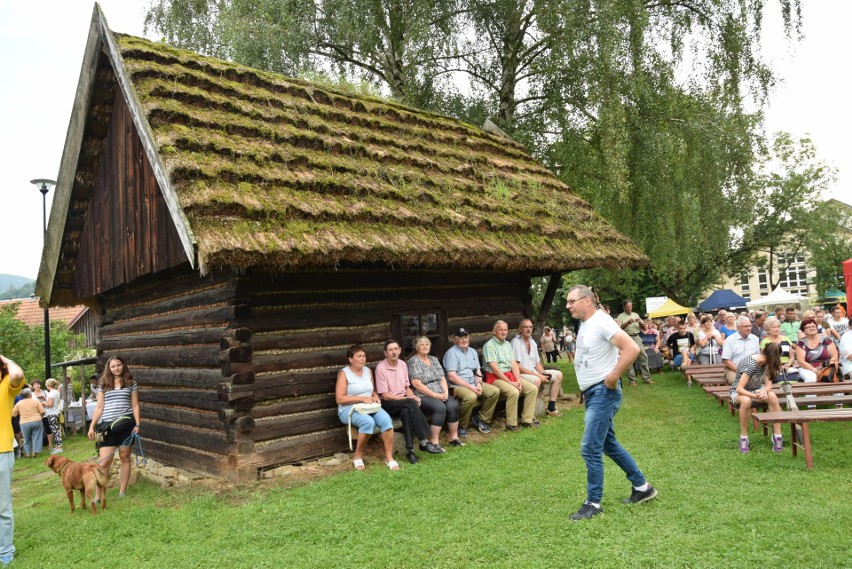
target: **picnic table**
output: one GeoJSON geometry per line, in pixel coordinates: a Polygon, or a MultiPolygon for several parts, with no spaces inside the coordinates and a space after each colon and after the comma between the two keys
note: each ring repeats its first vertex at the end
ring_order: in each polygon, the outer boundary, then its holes
{"type": "Polygon", "coordinates": [[[797,456],[797,451],[800,446],[804,449],[807,468],[812,469],[814,465],[813,461],[811,441],[809,435],[809,422],[838,422],[852,421],[852,409],[843,409],[802,410],[796,411],[768,412],[756,413],[755,418],[760,424],[781,423],[789,423],[791,427],[791,445],[793,456],[797,456]],[[802,434],[799,440],[797,431],[802,434]]]}

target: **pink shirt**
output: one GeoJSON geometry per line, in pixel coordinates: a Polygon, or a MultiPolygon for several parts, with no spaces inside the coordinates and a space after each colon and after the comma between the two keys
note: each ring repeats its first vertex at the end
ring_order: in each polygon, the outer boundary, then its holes
{"type": "Polygon", "coordinates": [[[395,367],[391,369],[387,359],[383,359],[376,367],[375,371],[376,389],[378,394],[389,393],[393,395],[404,397],[406,394],[405,389],[410,386],[408,371],[408,367],[405,362],[398,360],[395,367]]]}

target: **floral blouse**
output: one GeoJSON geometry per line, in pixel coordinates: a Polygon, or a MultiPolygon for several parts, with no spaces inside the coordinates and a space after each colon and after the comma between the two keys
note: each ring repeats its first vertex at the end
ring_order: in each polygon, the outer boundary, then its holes
{"type": "MultiPolygon", "coordinates": [[[[441,382],[444,377],[444,371],[438,359],[430,355],[428,357],[431,365],[426,365],[415,355],[407,360],[409,376],[410,380],[419,379],[427,389],[435,393],[443,393],[441,382]]],[[[428,396],[427,394],[420,391],[415,388],[415,393],[420,396],[428,396]]]]}

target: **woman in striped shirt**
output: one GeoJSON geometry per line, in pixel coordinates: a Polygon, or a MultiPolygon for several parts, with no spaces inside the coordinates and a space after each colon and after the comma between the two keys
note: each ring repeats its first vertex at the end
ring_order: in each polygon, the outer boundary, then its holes
{"type": "Polygon", "coordinates": [[[131,473],[131,445],[126,443],[132,434],[138,434],[140,425],[140,409],[138,400],[137,385],[123,359],[112,356],[108,361],[99,383],[100,391],[97,395],[97,402],[88,434],[89,438],[94,440],[95,424],[112,425],[102,443],[98,444],[101,467],[109,473],[115,450],[119,448],[120,463],[119,478],[119,497],[124,497],[131,473]]]}

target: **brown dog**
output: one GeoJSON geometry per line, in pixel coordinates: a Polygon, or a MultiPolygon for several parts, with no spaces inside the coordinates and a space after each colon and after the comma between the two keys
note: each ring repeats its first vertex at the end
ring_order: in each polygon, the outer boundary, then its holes
{"type": "Polygon", "coordinates": [[[106,507],[106,486],[109,476],[97,463],[77,463],[63,457],[55,456],[50,456],[45,464],[60,476],[70,504],[72,514],[75,509],[73,490],[81,490],[81,505],[83,509],[87,510],[87,502],[91,504],[92,514],[96,515],[96,499],[99,493],[102,498],[102,512],[106,507]]]}

